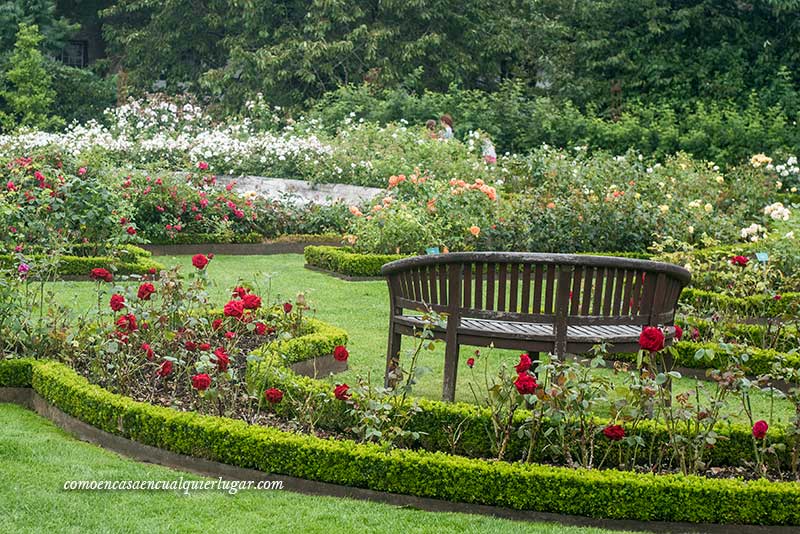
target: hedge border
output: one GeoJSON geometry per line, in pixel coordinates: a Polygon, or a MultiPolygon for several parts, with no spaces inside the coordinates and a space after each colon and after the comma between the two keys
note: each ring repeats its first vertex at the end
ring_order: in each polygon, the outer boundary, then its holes
{"type": "MultiPolygon", "coordinates": [[[[162,270],[164,266],[150,257],[150,253],[143,249],[129,246],[128,248],[137,248],[140,252],[131,255],[132,261],[110,256],[89,256],[67,255],[61,256],[57,275],[64,277],[72,277],[89,280],[88,275],[93,268],[106,268],[119,275],[146,275],[151,269],[162,270]]],[[[14,265],[16,260],[14,256],[9,254],[0,254],[0,267],[9,267],[14,265]]],[[[34,255],[29,258],[35,263],[39,255],[34,255]]],[[[32,276],[36,277],[35,269],[32,269],[32,276]]]]}
{"type": "Polygon", "coordinates": [[[793,483],[707,479],[692,476],[640,474],[625,472],[576,469],[529,464],[511,464],[459,457],[442,453],[394,449],[388,451],[376,445],[294,434],[271,428],[254,426],[227,418],[189,413],[143,403],[112,393],[92,384],[64,365],[55,361],[29,361],[32,388],[45,400],[65,413],[108,433],[176,453],[259,471],[366,489],[462,502],[597,518],[706,523],[800,525],[800,485],[793,483]]]}
{"type": "Polygon", "coordinates": [[[341,242],[341,237],[333,234],[295,234],[282,236],[274,239],[266,240],[262,238],[255,242],[209,243],[169,243],[142,245],[145,249],[156,255],[185,255],[199,253],[212,253],[220,255],[261,255],[284,254],[302,254],[307,245],[323,245],[332,246],[341,242]]]}

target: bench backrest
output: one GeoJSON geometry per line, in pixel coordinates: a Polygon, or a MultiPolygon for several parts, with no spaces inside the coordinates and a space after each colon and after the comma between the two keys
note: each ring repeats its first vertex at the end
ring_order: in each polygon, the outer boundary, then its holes
{"type": "Polygon", "coordinates": [[[388,279],[392,309],[429,309],[452,316],[553,324],[556,335],[565,334],[566,325],[672,325],[680,291],[690,282],[691,273],[677,265],[625,258],[581,255],[522,253],[478,252],[429,255],[394,261],[383,266],[382,272],[388,279]]]}

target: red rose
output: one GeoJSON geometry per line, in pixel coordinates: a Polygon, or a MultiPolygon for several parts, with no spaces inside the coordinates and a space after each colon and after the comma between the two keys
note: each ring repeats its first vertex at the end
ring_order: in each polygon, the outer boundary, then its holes
{"type": "Polygon", "coordinates": [[[652,352],[657,352],[663,349],[665,345],[665,339],[664,334],[660,328],[652,326],[645,326],[643,329],[639,339],[640,348],[652,352]]]}
{"type": "Polygon", "coordinates": [[[283,304],[283,309],[286,314],[288,314],[292,312],[293,306],[291,303],[287,302],[283,304]]]}
{"type": "Polygon", "coordinates": [[[538,386],[538,385],[534,377],[526,373],[520,373],[514,383],[517,390],[521,395],[533,394],[538,386]]]}
{"type": "Polygon", "coordinates": [[[608,425],[603,429],[603,433],[609,440],[614,441],[618,441],[622,440],[625,436],[625,432],[623,427],[619,425],[608,425]]]}
{"type": "Polygon", "coordinates": [[[739,267],[744,267],[748,264],[749,260],[750,259],[745,256],[737,255],[738,256],[733,256],[730,261],[734,265],[741,266],[739,267]]]}
{"type": "Polygon", "coordinates": [[[153,360],[154,356],[155,355],[153,350],[150,345],[146,343],[142,343],[141,348],[145,353],[148,360],[153,360]]]}
{"type": "Polygon", "coordinates": [[[218,318],[218,319],[213,320],[211,325],[213,330],[215,331],[220,329],[222,324],[222,319],[218,318]]]}
{"type": "Polygon", "coordinates": [[[682,340],[681,339],[683,335],[683,328],[678,325],[674,325],[675,335],[675,339],[680,340],[682,340]]]}
{"type": "Polygon", "coordinates": [[[197,163],[197,165],[198,169],[204,171],[209,169],[209,165],[208,163],[204,161],[201,161],[197,163]]]}
{"type": "Polygon", "coordinates": [[[211,347],[209,343],[202,343],[198,345],[198,349],[202,351],[209,351],[211,347]]]}
{"type": "Polygon", "coordinates": [[[200,270],[204,269],[209,263],[209,258],[202,254],[197,254],[192,257],[192,263],[194,267],[200,270]]]}
{"type": "Polygon", "coordinates": [[[189,340],[185,342],[184,346],[187,351],[192,351],[196,350],[197,346],[193,341],[189,340]]]}
{"type": "Polygon", "coordinates": [[[126,230],[127,233],[132,236],[136,234],[136,229],[132,226],[128,226],[126,230]]]}
{"type": "Polygon", "coordinates": [[[173,366],[172,362],[168,360],[165,360],[156,372],[157,376],[166,377],[171,373],[173,366]]]}
{"type": "Polygon", "coordinates": [[[766,421],[762,420],[758,420],[753,426],[752,431],[753,436],[757,439],[763,439],[766,437],[767,433],[769,427],[766,421]]]}
{"type": "Polygon", "coordinates": [[[349,387],[347,384],[340,384],[334,388],[334,394],[336,399],[344,401],[350,399],[350,394],[348,393],[349,387]]]}
{"type": "Polygon", "coordinates": [[[232,300],[225,304],[223,311],[225,315],[231,317],[237,318],[241,318],[243,314],[244,310],[244,302],[240,300],[232,300]]]}
{"type": "Polygon", "coordinates": [[[226,371],[230,363],[229,356],[225,351],[223,347],[218,347],[214,352],[215,359],[213,360],[217,367],[220,372],[226,371]]]}
{"type": "Polygon", "coordinates": [[[210,387],[211,383],[211,379],[209,375],[204,373],[200,373],[191,377],[192,387],[198,391],[202,391],[206,390],[210,387]]]}
{"type": "Polygon", "coordinates": [[[126,330],[132,332],[137,330],[137,324],[135,315],[131,314],[127,314],[121,316],[116,322],[117,327],[122,331],[126,330]]]}
{"type": "Polygon", "coordinates": [[[520,361],[515,367],[517,373],[520,374],[527,372],[532,366],[532,361],[527,353],[520,354],[520,361]]]}
{"type": "Polygon", "coordinates": [[[233,297],[237,297],[241,299],[243,299],[246,294],[247,296],[247,289],[243,287],[239,286],[234,288],[232,294],[233,297]]]}
{"type": "Polygon", "coordinates": [[[264,396],[266,400],[272,404],[278,404],[282,399],[284,394],[280,389],[274,388],[270,388],[264,391],[264,396]]]}
{"type": "Polygon", "coordinates": [[[153,283],[146,282],[141,284],[138,290],[137,295],[140,300],[150,300],[151,295],[156,292],[153,283]]]}
{"type": "Polygon", "coordinates": [[[245,294],[242,298],[243,305],[245,309],[251,310],[255,310],[261,307],[262,302],[260,297],[256,295],[252,294],[245,294]]]}
{"type": "Polygon", "coordinates": [[[777,300],[781,300],[782,296],[779,294],[775,294],[777,295],[774,295],[773,299],[777,301],[777,300]]]}
{"type": "Polygon", "coordinates": [[[475,359],[471,357],[466,361],[467,366],[471,368],[474,367],[475,361],[475,359]]]}
{"type": "Polygon", "coordinates": [[[225,331],[224,337],[228,339],[233,339],[236,335],[236,333],[231,331],[227,331],[226,333],[225,331]]]}
{"type": "Polygon", "coordinates": [[[121,310],[121,309],[125,307],[125,299],[123,295],[119,294],[113,294],[110,299],[110,306],[113,311],[117,312],[121,310]]]}
{"type": "Polygon", "coordinates": [[[96,268],[91,270],[90,274],[90,278],[99,281],[111,282],[113,279],[113,275],[107,270],[103,268],[96,268]]]}
{"type": "Polygon", "coordinates": [[[349,357],[349,353],[347,349],[341,345],[334,347],[333,356],[336,361],[345,362],[349,357]]]}
{"type": "Polygon", "coordinates": [[[255,331],[257,335],[265,335],[267,331],[267,327],[265,323],[261,322],[259,322],[255,324],[255,331]]]}
{"type": "Polygon", "coordinates": [[[152,267],[148,269],[148,273],[151,275],[155,275],[157,273],[157,269],[152,267]]]}

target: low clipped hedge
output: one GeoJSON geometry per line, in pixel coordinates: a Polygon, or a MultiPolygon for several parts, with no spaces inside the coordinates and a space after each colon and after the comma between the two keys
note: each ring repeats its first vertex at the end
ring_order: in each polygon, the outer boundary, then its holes
{"type": "Polygon", "coordinates": [[[745,317],[777,317],[790,316],[796,314],[800,303],[800,293],[782,293],[780,300],[767,295],[761,294],[744,297],[734,297],[696,288],[685,288],[681,294],[680,302],[699,310],[713,310],[730,313],[745,317]]]}
{"type": "Polygon", "coordinates": [[[178,233],[169,238],[153,237],[145,236],[151,244],[158,245],[181,244],[216,244],[245,243],[249,244],[256,243],[260,243],[264,240],[264,236],[256,232],[246,234],[220,233],[214,233],[210,234],[204,233],[178,233]]]}
{"type": "MultiPolygon", "coordinates": [[[[160,270],[165,268],[162,264],[155,261],[148,255],[125,256],[120,257],[104,256],[90,256],[68,255],[61,256],[58,271],[58,276],[70,276],[87,277],[93,268],[106,268],[119,275],[145,275],[152,269],[160,270]]],[[[13,268],[17,260],[13,255],[0,255],[0,268],[13,268]]],[[[34,267],[31,272],[32,278],[36,276],[35,264],[43,256],[33,255],[30,259],[34,267]]]]}
{"type": "Polygon", "coordinates": [[[350,247],[316,246],[307,246],[304,250],[305,263],[308,265],[348,276],[361,277],[381,277],[381,267],[386,263],[407,257],[407,255],[364,254],[354,252],[350,247]]]}
{"type": "Polygon", "coordinates": [[[396,449],[387,450],[376,445],[295,434],[225,418],[175,410],[139,402],[109,392],[92,384],[64,365],[52,361],[27,361],[17,366],[30,366],[31,385],[43,398],[66,413],[108,433],[177,453],[271,473],[394,493],[527,510],[616,519],[783,525],[800,525],[800,484],[792,483],[705,478],[692,476],[640,474],[627,472],[575,469],[528,464],[496,462],[455,456],[443,453],[396,449]]]}

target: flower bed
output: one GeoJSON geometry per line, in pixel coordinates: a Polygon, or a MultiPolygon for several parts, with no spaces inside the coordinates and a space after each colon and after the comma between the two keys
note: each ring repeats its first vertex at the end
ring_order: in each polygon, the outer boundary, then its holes
{"type": "Polygon", "coordinates": [[[800,486],[795,483],[777,483],[765,481],[711,480],[690,476],[657,476],[612,471],[580,470],[534,465],[508,464],[421,451],[386,450],[376,445],[326,440],[251,425],[226,418],[187,413],[137,402],[94,386],[60,363],[41,361],[18,361],[0,363],[2,386],[30,386],[46,400],[63,411],[106,432],[174,452],[268,472],[344,485],[470,503],[489,504],[517,509],[622,519],[754,524],[800,525],[800,486]]]}
{"type": "MultiPolygon", "coordinates": [[[[125,248],[117,250],[117,254],[113,256],[105,255],[98,256],[90,255],[66,255],[58,256],[55,266],[48,266],[44,268],[46,275],[39,271],[38,265],[52,262],[54,258],[38,254],[23,256],[15,254],[0,254],[0,268],[16,268],[23,263],[31,268],[27,273],[31,279],[52,274],[61,277],[66,277],[84,280],[89,280],[87,273],[97,268],[108,269],[119,275],[136,275],[143,276],[165,268],[162,264],[152,259],[149,252],[143,249],[129,245],[125,248]]],[[[85,252],[79,250],[75,252],[85,252]]]]}

